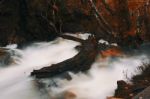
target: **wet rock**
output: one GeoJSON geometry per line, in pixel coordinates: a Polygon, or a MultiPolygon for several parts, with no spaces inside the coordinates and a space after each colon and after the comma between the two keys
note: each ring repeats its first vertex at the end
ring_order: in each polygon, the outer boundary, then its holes
{"type": "Polygon", "coordinates": [[[118,81],[117,82],[117,89],[115,91],[115,97],[120,98],[127,99],[131,99],[130,92],[131,94],[131,86],[124,81],[122,80],[118,81]]]}
{"type": "Polygon", "coordinates": [[[112,97],[107,97],[107,99],[122,99],[124,98],[120,98],[112,97]]]}
{"type": "Polygon", "coordinates": [[[150,93],[149,91],[150,87],[149,89],[150,83],[150,64],[146,63],[142,65],[143,66],[138,67],[138,70],[142,73],[135,75],[133,75],[133,77],[131,79],[132,84],[127,83],[124,81],[118,81],[117,84],[118,86],[115,92],[115,97],[120,97],[126,99],[149,99],[150,97],[149,93],[150,93]]]}
{"type": "Polygon", "coordinates": [[[6,50],[2,49],[0,49],[0,65],[5,65],[9,64],[12,60],[11,61],[11,56],[6,50]]]}
{"type": "Polygon", "coordinates": [[[5,66],[11,64],[15,64],[20,57],[21,57],[20,54],[13,50],[4,48],[0,48],[0,66],[5,66]],[[18,58],[18,59],[17,60],[17,58],[18,58]]]}
{"type": "Polygon", "coordinates": [[[66,93],[65,91],[64,98],[65,99],[76,99],[77,97],[75,94],[75,93],[68,91],[66,93]]]}
{"type": "Polygon", "coordinates": [[[138,94],[134,97],[132,98],[135,99],[150,99],[150,86],[148,87],[138,94]]]}

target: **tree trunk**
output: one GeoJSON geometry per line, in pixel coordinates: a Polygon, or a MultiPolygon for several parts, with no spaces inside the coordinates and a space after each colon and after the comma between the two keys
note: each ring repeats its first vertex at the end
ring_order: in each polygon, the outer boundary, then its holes
{"type": "Polygon", "coordinates": [[[31,74],[31,76],[35,76],[37,78],[47,78],[57,76],[70,71],[76,73],[82,71],[87,71],[91,66],[95,60],[96,57],[98,53],[98,44],[96,40],[95,41],[95,37],[92,36],[90,37],[86,40],[82,42],[82,44],[80,52],[75,56],[74,57],[64,61],[57,64],[54,64],[50,66],[48,66],[38,70],[34,70],[31,74]]]}

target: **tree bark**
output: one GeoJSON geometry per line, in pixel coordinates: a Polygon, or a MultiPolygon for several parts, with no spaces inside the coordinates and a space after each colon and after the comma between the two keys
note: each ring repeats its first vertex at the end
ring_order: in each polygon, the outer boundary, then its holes
{"type": "Polygon", "coordinates": [[[47,78],[57,76],[70,71],[76,73],[82,71],[86,71],[90,68],[92,64],[95,60],[96,57],[98,53],[98,42],[94,39],[96,38],[92,36],[90,37],[86,40],[82,42],[82,44],[80,52],[75,56],[74,57],[64,61],[57,64],[53,64],[53,65],[42,68],[38,70],[34,70],[31,74],[31,76],[35,76],[37,78],[47,78]]]}

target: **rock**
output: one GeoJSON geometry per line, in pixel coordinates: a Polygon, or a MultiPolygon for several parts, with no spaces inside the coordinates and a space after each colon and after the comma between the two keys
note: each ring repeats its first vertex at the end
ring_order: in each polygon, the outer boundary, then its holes
{"type": "Polygon", "coordinates": [[[64,93],[64,99],[76,99],[77,95],[76,97],[75,93],[68,91],[64,93]]]}
{"type": "Polygon", "coordinates": [[[5,50],[4,49],[0,49],[0,65],[7,65],[11,63],[12,59],[11,60],[11,55],[5,50]]]}
{"type": "Polygon", "coordinates": [[[119,81],[117,81],[117,89],[115,91],[115,97],[120,98],[127,99],[131,99],[132,96],[130,96],[131,91],[132,92],[131,88],[132,90],[131,85],[127,84],[125,81],[121,80],[119,81]]]}
{"type": "Polygon", "coordinates": [[[20,58],[19,52],[18,54],[16,51],[9,49],[4,48],[0,48],[0,66],[3,66],[11,64],[16,63],[17,59],[17,57],[20,58]]]}
{"type": "Polygon", "coordinates": [[[135,99],[150,99],[150,86],[148,87],[141,92],[137,94],[137,95],[132,98],[135,99]]]}
{"type": "Polygon", "coordinates": [[[121,80],[116,82],[118,83],[117,84],[119,88],[124,88],[127,84],[125,81],[121,80]]]}
{"type": "Polygon", "coordinates": [[[131,79],[132,84],[129,84],[124,81],[118,81],[117,84],[118,86],[115,92],[115,97],[121,97],[127,99],[150,99],[150,86],[149,88],[150,84],[150,64],[148,63],[144,63],[143,65],[138,67],[138,70],[142,73],[135,75],[133,75],[133,77],[131,79]]]}
{"type": "Polygon", "coordinates": [[[107,99],[123,99],[125,98],[121,98],[111,97],[107,97],[107,99]]]}
{"type": "MultiPolygon", "coordinates": [[[[96,38],[102,38],[100,37],[106,38],[110,40],[112,38],[107,38],[107,34],[105,32],[101,27],[99,23],[94,15],[93,9],[89,3],[88,0],[31,0],[33,1],[27,0],[4,0],[1,2],[0,13],[0,34],[1,32],[0,41],[0,45],[5,45],[15,43],[19,44],[31,42],[36,41],[44,41],[51,40],[55,39],[58,35],[59,34],[61,34],[65,32],[89,32],[94,34],[98,37],[96,38]]],[[[110,0],[111,2],[107,1],[108,4],[113,11],[113,13],[118,13],[112,16],[109,10],[112,10],[105,6],[108,5],[103,3],[99,0],[94,0],[94,1],[96,5],[97,9],[101,9],[98,11],[102,11],[103,18],[105,18],[106,22],[110,24],[110,27],[112,27],[115,33],[119,31],[121,31],[121,33],[125,34],[124,32],[128,31],[130,20],[129,16],[129,12],[127,6],[126,0],[120,2],[120,0],[110,0]],[[110,5],[114,5],[113,7],[110,5]]],[[[106,30],[109,28],[105,28],[106,30]]]]}

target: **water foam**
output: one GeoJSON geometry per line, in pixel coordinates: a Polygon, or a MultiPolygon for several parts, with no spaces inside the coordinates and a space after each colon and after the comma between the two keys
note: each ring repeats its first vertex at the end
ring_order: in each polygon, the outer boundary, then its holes
{"type": "MultiPolygon", "coordinates": [[[[54,99],[49,96],[55,97],[59,99],[58,96],[61,96],[61,99],[68,99],[66,98],[62,98],[64,93],[67,92],[71,92],[75,94],[76,95],[76,99],[104,99],[108,96],[109,96],[113,95],[114,91],[117,86],[116,84],[117,80],[119,80],[126,79],[125,74],[126,73],[130,78],[133,72],[134,73],[136,68],[143,62],[143,60],[147,58],[145,55],[136,56],[121,58],[115,59],[117,60],[111,59],[109,58],[104,61],[99,61],[97,60],[87,74],[80,73],[76,74],[71,74],[73,79],[70,81],[65,80],[61,79],[55,79],[58,86],[59,87],[44,87],[40,89],[37,87],[38,83],[38,82],[29,76],[31,71],[35,70],[33,69],[38,69],[45,66],[60,62],[64,60],[68,59],[72,57],[78,53],[74,48],[76,45],[79,45],[79,43],[73,41],[61,39],[62,38],[59,38],[51,42],[48,42],[36,43],[22,50],[16,49],[12,49],[14,50],[18,50],[22,56],[18,64],[16,65],[12,65],[2,68],[0,68],[0,99],[54,99]]],[[[72,98],[67,98],[70,99],[72,98]]]]}

